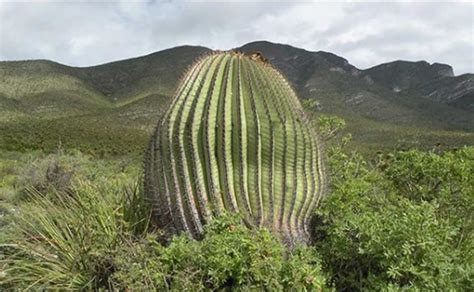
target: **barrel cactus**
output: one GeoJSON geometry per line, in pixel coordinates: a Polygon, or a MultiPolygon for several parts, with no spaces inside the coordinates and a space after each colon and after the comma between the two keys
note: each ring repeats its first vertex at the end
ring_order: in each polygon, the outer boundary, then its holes
{"type": "Polygon", "coordinates": [[[321,150],[317,137],[310,127],[295,93],[283,76],[258,53],[247,55],[231,52],[221,52],[208,55],[195,62],[182,80],[173,101],[158,124],[150,142],[145,161],[145,194],[154,205],[154,217],[161,228],[173,233],[186,232],[190,237],[199,238],[202,234],[204,224],[223,211],[240,213],[245,224],[249,226],[264,226],[290,241],[307,241],[309,237],[308,225],[312,212],[322,197],[324,186],[324,176],[321,150]]]}

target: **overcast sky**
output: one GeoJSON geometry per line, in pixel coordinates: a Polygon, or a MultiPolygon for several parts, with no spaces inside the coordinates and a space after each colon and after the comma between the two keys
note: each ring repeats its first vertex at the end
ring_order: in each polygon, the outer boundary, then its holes
{"type": "Polygon", "coordinates": [[[361,69],[397,59],[447,63],[454,67],[455,75],[474,71],[474,3],[458,3],[321,3],[303,2],[233,1],[229,4],[222,1],[93,1],[30,1],[18,2],[0,0],[0,60],[47,59],[74,66],[88,66],[126,58],[135,57],[171,47],[188,44],[205,46],[215,49],[229,49],[256,40],[265,40],[287,44],[313,51],[324,50],[344,57],[361,69]]]}

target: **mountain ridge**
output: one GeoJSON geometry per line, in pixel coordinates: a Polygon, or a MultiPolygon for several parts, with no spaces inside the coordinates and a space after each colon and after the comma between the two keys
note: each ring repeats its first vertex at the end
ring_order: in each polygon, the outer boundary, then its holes
{"type": "MultiPolygon", "coordinates": [[[[190,48],[195,49],[201,49],[207,51],[214,51],[213,49],[198,45],[181,45],[173,47],[134,57],[110,61],[93,65],[85,66],[77,66],[64,64],[50,59],[35,59],[13,60],[0,60],[0,64],[5,63],[39,62],[46,62],[70,68],[79,69],[88,69],[120,63],[126,61],[132,61],[149,57],[162,53],[179,49],[186,49],[190,48]]],[[[447,74],[451,77],[457,77],[465,75],[474,75],[474,73],[465,73],[457,75],[454,75],[454,71],[451,65],[444,63],[435,62],[431,63],[425,60],[408,61],[408,60],[398,59],[378,64],[364,69],[358,68],[354,65],[350,65],[361,71],[366,71],[385,65],[389,65],[395,63],[425,63],[431,66],[442,66],[447,68],[451,73],[447,74]]],[[[265,44],[283,46],[307,52],[308,53],[317,53],[331,55],[343,60],[348,63],[349,61],[345,58],[331,52],[321,50],[317,51],[312,51],[286,44],[275,43],[268,41],[253,41],[242,46],[229,49],[229,51],[242,49],[247,46],[262,43],[260,44],[265,44]]]]}
{"type": "MultiPolygon", "coordinates": [[[[243,52],[260,51],[290,82],[303,102],[307,100],[314,100],[313,106],[308,110],[342,117],[348,121],[349,129],[360,142],[366,137],[370,137],[372,144],[381,143],[377,137],[391,131],[397,132],[392,141],[401,138],[408,129],[414,133],[434,132],[474,133],[474,74],[453,75],[452,66],[438,63],[398,61],[380,64],[367,69],[359,69],[343,57],[324,51],[311,51],[283,44],[277,44],[266,41],[257,41],[232,49],[243,52]]],[[[0,112],[3,116],[0,121],[14,121],[18,119],[55,119],[61,117],[89,116],[99,123],[109,123],[149,131],[169,103],[179,82],[187,68],[200,56],[212,52],[208,47],[186,45],[168,49],[133,58],[86,67],[73,67],[48,60],[0,61],[0,112]]]]}

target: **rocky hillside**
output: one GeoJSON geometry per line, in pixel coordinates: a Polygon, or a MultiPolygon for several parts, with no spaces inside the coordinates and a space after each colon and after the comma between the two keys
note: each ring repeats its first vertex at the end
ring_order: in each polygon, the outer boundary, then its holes
{"type": "MultiPolygon", "coordinates": [[[[247,44],[235,49],[244,52],[259,51],[288,78],[301,98],[313,100],[313,110],[345,118],[356,141],[361,144],[389,147],[394,146],[402,140],[415,140],[421,144],[430,144],[439,141],[453,145],[474,144],[474,74],[454,76],[451,66],[437,63],[397,61],[362,70],[350,64],[348,60],[328,52],[313,52],[291,46],[261,41],[247,44]]],[[[109,134],[116,129],[121,131],[140,132],[146,137],[168,104],[179,81],[188,66],[198,57],[209,52],[209,48],[193,46],[183,46],[165,50],[141,57],[85,68],[71,67],[46,60],[0,62],[0,130],[15,138],[33,132],[67,128],[67,133],[74,131],[76,125],[84,125],[81,132],[87,140],[88,127],[94,124],[94,140],[102,136],[102,130],[109,134]],[[38,120],[46,126],[40,128],[38,120]],[[25,132],[24,127],[32,128],[25,132]]],[[[0,138],[0,147],[11,142],[8,138],[0,138]]],[[[25,145],[34,148],[35,139],[31,137],[25,145]]]]}
{"type": "Polygon", "coordinates": [[[266,57],[290,79],[302,98],[316,98],[319,102],[319,109],[324,112],[334,113],[346,117],[362,117],[390,123],[442,129],[474,131],[474,101],[472,97],[474,93],[474,75],[470,74],[459,76],[453,76],[453,69],[448,65],[435,63],[431,65],[424,61],[417,62],[397,61],[376,66],[365,70],[361,70],[350,64],[346,59],[327,52],[311,52],[286,45],[281,45],[264,42],[254,42],[246,45],[238,49],[246,52],[255,50],[263,52],[266,57]]]}

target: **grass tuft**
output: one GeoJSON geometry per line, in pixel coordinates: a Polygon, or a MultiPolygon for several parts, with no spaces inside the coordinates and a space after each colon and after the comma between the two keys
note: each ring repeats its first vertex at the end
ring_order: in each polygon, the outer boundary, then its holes
{"type": "Polygon", "coordinates": [[[116,249],[121,243],[136,234],[146,232],[147,228],[146,206],[138,204],[131,211],[130,202],[134,202],[138,196],[136,192],[123,196],[118,196],[118,190],[111,189],[107,191],[84,181],[79,181],[70,195],[55,191],[51,192],[46,196],[33,188],[28,189],[28,201],[22,204],[20,212],[14,217],[15,229],[21,232],[12,235],[11,242],[1,245],[6,257],[0,261],[4,272],[0,283],[11,287],[28,289],[32,288],[37,289],[81,289],[95,287],[109,287],[108,279],[115,269],[111,260],[116,249]],[[131,216],[134,210],[138,211],[135,216],[131,216]]]}

